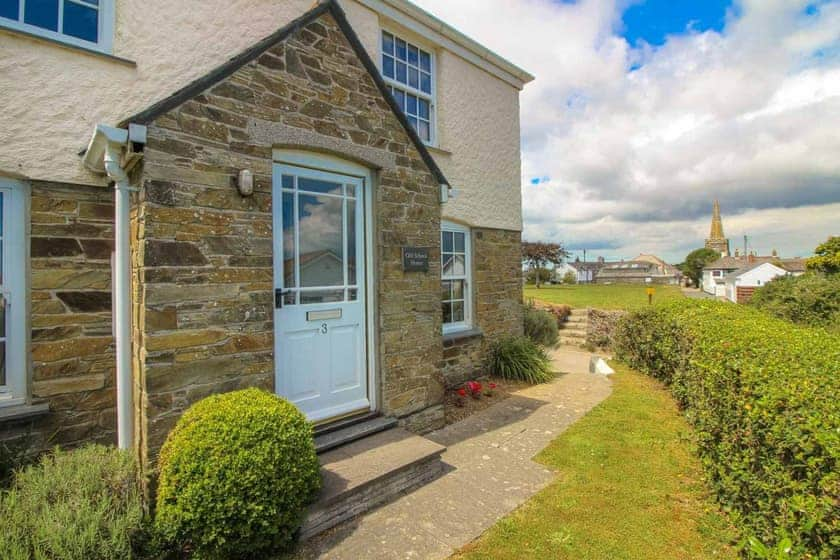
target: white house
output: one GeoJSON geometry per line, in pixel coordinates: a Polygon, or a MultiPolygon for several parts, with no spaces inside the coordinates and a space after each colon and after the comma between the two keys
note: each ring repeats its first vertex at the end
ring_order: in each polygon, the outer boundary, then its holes
{"type": "Polygon", "coordinates": [[[790,274],[788,271],[774,264],[767,262],[763,263],[756,263],[742,268],[728,274],[724,279],[725,293],[725,297],[730,301],[736,303],[747,303],[755,291],[777,277],[790,274]]]}
{"type": "Polygon", "coordinates": [[[560,283],[564,282],[564,277],[570,272],[575,275],[576,282],[580,280],[580,271],[570,263],[564,262],[562,264],[556,265],[552,272],[551,281],[554,283],[560,283]]]}

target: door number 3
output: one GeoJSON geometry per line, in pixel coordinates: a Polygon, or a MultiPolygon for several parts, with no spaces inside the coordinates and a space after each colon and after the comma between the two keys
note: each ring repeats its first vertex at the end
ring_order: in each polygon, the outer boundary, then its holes
{"type": "Polygon", "coordinates": [[[328,326],[327,323],[322,323],[321,327],[320,328],[320,332],[323,334],[327,334],[328,330],[328,326]]]}

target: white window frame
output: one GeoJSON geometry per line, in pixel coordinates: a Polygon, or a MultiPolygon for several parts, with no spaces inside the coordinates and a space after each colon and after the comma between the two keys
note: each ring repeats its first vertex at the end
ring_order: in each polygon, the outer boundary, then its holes
{"type": "Polygon", "coordinates": [[[0,407],[22,404],[26,401],[26,328],[27,322],[25,288],[27,262],[26,221],[29,192],[28,184],[0,177],[0,190],[3,194],[3,252],[2,256],[3,280],[2,288],[6,301],[6,346],[5,350],[6,368],[6,385],[0,386],[0,407]]]}
{"type": "MultiPolygon", "coordinates": [[[[98,13],[99,17],[98,26],[98,42],[93,42],[65,34],[60,31],[53,31],[25,23],[24,18],[26,0],[19,0],[19,8],[18,21],[0,16],[0,27],[10,29],[45,38],[70,45],[107,54],[112,54],[115,23],[115,0],[99,0],[98,13]]],[[[72,0],[58,0],[58,29],[62,30],[63,24],[64,3],[69,2],[84,5],[84,2],[79,2],[72,0]]]]}
{"type": "Polygon", "coordinates": [[[436,54],[434,49],[406,39],[404,35],[388,28],[382,27],[379,34],[379,53],[378,64],[381,78],[388,86],[416,96],[429,102],[430,140],[421,139],[426,146],[437,147],[438,143],[437,124],[437,73],[436,54]],[[384,55],[383,50],[384,32],[392,35],[396,41],[397,37],[407,44],[430,54],[431,95],[418,88],[414,88],[409,85],[388,77],[384,73],[384,55]]]}
{"type": "Polygon", "coordinates": [[[448,280],[464,280],[464,320],[459,322],[449,323],[443,324],[442,330],[444,335],[461,331],[472,329],[472,262],[471,233],[468,227],[455,223],[443,221],[441,224],[441,266],[443,261],[442,257],[443,251],[442,237],[444,232],[463,233],[465,240],[465,275],[445,276],[441,267],[441,282],[448,280]]]}

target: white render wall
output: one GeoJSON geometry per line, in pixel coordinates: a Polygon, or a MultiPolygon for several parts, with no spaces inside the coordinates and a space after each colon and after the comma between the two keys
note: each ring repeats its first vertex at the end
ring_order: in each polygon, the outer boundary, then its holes
{"type": "MultiPolygon", "coordinates": [[[[96,123],[114,124],[180,89],[313,7],[313,0],[208,0],[186,3],[163,0],[121,0],[117,2],[113,55],[135,62],[137,66],[0,30],[0,99],[4,99],[0,117],[0,174],[19,178],[103,186],[104,181],[85,170],[78,154],[86,145],[96,123]]],[[[431,152],[459,195],[444,206],[444,217],[474,226],[521,230],[520,154],[518,89],[450,52],[437,49],[438,132],[440,149],[431,152]]],[[[352,0],[341,0],[346,15],[374,60],[379,63],[379,31],[382,25],[399,27],[380,20],[380,15],[352,0]]]]}

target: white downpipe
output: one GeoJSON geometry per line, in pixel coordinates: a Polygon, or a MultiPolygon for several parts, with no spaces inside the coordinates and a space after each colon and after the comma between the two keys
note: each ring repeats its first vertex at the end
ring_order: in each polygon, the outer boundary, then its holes
{"type": "Polygon", "coordinates": [[[107,176],[115,182],[115,226],[114,291],[113,314],[116,352],[117,428],[119,449],[130,449],[133,444],[133,400],[131,358],[131,305],[130,282],[130,188],[128,175],[121,165],[122,146],[109,141],[104,153],[104,165],[107,176]]]}

